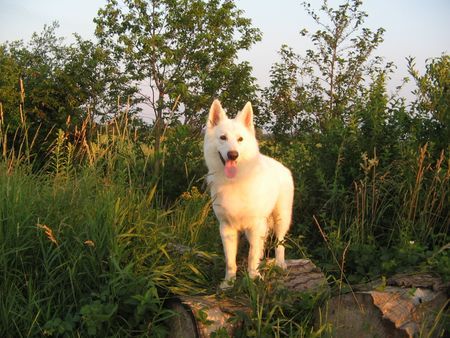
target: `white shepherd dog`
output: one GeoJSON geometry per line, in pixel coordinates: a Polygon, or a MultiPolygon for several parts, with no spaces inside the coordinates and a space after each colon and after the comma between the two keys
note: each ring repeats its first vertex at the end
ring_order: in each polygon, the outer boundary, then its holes
{"type": "Polygon", "coordinates": [[[285,250],[282,244],[291,222],[294,189],[291,171],[277,161],[260,153],[255,135],[255,130],[253,122],[253,109],[249,101],[233,120],[228,118],[219,101],[215,100],[212,104],[210,109],[204,141],[204,155],[208,171],[207,181],[210,188],[214,212],[220,223],[220,232],[225,253],[226,265],[225,281],[220,286],[224,288],[229,286],[236,276],[236,257],[239,232],[244,232],[250,244],[248,260],[248,272],[251,278],[259,277],[258,266],[263,257],[265,240],[269,229],[273,229],[278,242],[275,250],[276,264],[285,269],[285,250]]]}

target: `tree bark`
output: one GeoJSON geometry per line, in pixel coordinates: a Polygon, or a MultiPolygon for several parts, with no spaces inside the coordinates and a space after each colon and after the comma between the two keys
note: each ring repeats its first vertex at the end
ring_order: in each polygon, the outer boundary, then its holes
{"type": "Polygon", "coordinates": [[[332,297],[324,306],[317,310],[315,316],[316,320],[315,325],[317,329],[325,324],[331,328],[333,337],[423,337],[437,337],[443,335],[445,317],[448,316],[448,300],[446,287],[440,279],[429,274],[418,274],[414,275],[399,275],[389,279],[374,289],[374,285],[358,286],[354,292],[332,297]]]}

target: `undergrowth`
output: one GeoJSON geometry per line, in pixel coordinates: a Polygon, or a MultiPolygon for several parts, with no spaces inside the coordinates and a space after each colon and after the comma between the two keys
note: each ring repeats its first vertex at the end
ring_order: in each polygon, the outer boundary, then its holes
{"type": "MultiPolygon", "coordinates": [[[[36,135],[29,135],[26,122],[15,132],[0,124],[0,290],[0,336],[166,336],[168,332],[165,320],[174,314],[164,307],[165,300],[175,295],[216,293],[224,268],[220,238],[208,193],[202,190],[203,166],[199,139],[187,139],[185,126],[169,131],[163,147],[172,157],[163,159],[163,181],[153,175],[154,152],[129,124],[126,113],[107,125],[98,125],[87,119],[79,126],[68,126],[67,130],[57,130],[54,142],[44,155],[34,150],[36,135]],[[186,157],[175,155],[176,144],[183,144],[190,154],[186,157]],[[174,183],[176,187],[169,199],[165,193],[174,183]],[[173,167],[177,184],[170,181],[173,167]],[[184,183],[183,194],[177,192],[184,183]]],[[[311,257],[327,274],[337,290],[345,288],[344,284],[359,283],[400,272],[432,271],[448,281],[450,274],[448,235],[449,225],[449,160],[444,150],[434,157],[427,144],[388,164],[374,150],[371,155],[363,152],[357,163],[350,163],[359,173],[347,184],[343,178],[347,159],[341,157],[348,149],[340,146],[331,184],[321,170],[321,157],[313,151],[318,145],[306,140],[283,149],[267,140],[261,145],[264,150],[293,169],[296,185],[297,200],[291,233],[286,242],[288,256],[294,258],[311,257]],[[325,185],[308,202],[319,182],[325,185]]],[[[234,294],[245,298],[250,305],[250,313],[238,313],[236,319],[244,322],[239,335],[260,337],[306,337],[330,335],[331,329],[327,324],[313,325],[314,309],[327,300],[324,294],[294,294],[273,284],[250,280],[243,274],[232,290],[234,294]]],[[[216,336],[227,336],[224,332],[217,332],[216,336]]]]}

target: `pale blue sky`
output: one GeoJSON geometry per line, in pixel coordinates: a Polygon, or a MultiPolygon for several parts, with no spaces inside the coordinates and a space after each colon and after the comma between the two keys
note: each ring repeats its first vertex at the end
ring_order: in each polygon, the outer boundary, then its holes
{"type": "MultiPolygon", "coordinates": [[[[375,53],[386,58],[386,61],[394,61],[398,69],[390,84],[392,88],[399,84],[402,77],[407,76],[405,56],[416,56],[418,68],[423,69],[426,58],[440,56],[443,52],[450,53],[450,0],[365,0],[363,8],[369,15],[366,24],[369,28],[375,29],[381,27],[386,29],[384,42],[375,53]]],[[[250,61],[254,69],[254,74],[262,87],[268,85],[270,66],[278,60],[277,51],[284,42],[300,53],[304,52],[309,46],[307,39],[300,37],[298,32],[303,28],[314,29],[313,22],[305,13],[300,0],[236,0],[237,6],[245,11],[245,15],[253,20],[253,25],[261,29],[263,33],[263,39],[249,51],[240,54],[241,58],[250,61]]],[[[28,40],[33,32],[42,30],[44,25],[57,20],[60,24],[59,35],[69,37],[75,32],[86,38],[93,38],[94,26],[92,19],[96,16],[97,10],[107,1],[103,0],[0,0],[0,43],[20,39],[28,40]]],[[[310,0],[311,5],[317,8],[322,1],[310,0]]],[[[342,3],[342,1],[328,0],[331,5],[342,3]]]]}

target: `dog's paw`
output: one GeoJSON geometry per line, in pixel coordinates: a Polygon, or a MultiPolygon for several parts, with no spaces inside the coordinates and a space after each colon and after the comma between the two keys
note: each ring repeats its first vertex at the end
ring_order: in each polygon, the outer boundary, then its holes
{"type": "Polygon", "coordinates": [[[230,278],[232,279],[226,279],[221,282],[219,286],[220,289],[223,290],[229,289],[233,287],[235,280],[235,278],[230,278]]]}
{"type": "Polygon", "coordinates": [[[252,271],[248,271],[248,274],[250,278],[254,280],[255,279],[262,279],[262,277],[261,273],[257,270],[250,270],[252,271]]]}

